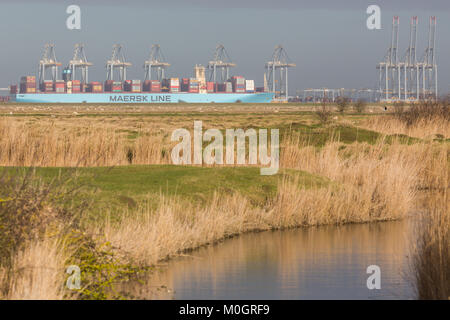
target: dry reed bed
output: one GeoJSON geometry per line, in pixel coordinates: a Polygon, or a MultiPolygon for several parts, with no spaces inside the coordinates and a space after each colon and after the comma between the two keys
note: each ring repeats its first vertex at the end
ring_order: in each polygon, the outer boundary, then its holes
{"type": "Polygon", "coordinates": [[[450,138],[450,121],[441,117],[427,118],[419,119],[416,123],[409,125],[403,121],[390,115],[383,116],[371,117],[362,121],[361,127],[371,130],[391,135],[396,134],[403,134],[411,137],[415,137],[423,139],[432,139],[439,136],[439,135],[445,138],[450,138]]]}
{"type": "Polygon", "coordinates": [[[437,168],[430,174],[437,176],[433,180],[435,187],[427,194],[424,206],[426,211],[422,218],[417,224],[417,229],[418,239],[413,248],[413,255],[411,264],[413,277],[415,280],[415,286],[418,299],[433,299],[450,300],[450,199],[449,195],[450,179],[450,164],[448,158],[438,162],[437,168]]]}
{"type": "Polygon", "coordinates": [[[203,207],[197,207],[177,199],[162,199],[159,209],[142,208],[130,216],[125,216],[119,223],[108,223],[103,230],[96,230],[97,234],[103,234],[105,239],[109,242],[125,256],[144,264],[154,264],[164,259],[169,258],[180,253],[236,235],[246,232],[329,224],[357,223],[399,218],[402,214],[401,209],[388,215],[384,210],[380,211],[376,209],[382,205],[370,199],[364,199],[349,192],[346,188],[336,189],[332,187],[313,190],[299,190],[298,185],[295,181],[281,180],[277,197],[265,208],[253,207],[247,199],[239,195],[226,196],[216,195],[210,203],[203,207]]]}
{"type": "Polygon", "coordinates": [[[299,180],[284,177],[279,183],[277,195],[263,207],[252,206],[249,201],[240,195],[224,196],[215,196],[211,203],[203,207],[195,207],[176,198],[162,198],[160,207],[156,211],[142,206],[137,214],[127,215],[117,224],[108,223],[105,229],[95,231],[99,233],[104,232],[105,238],[126,254],[144,263],[152,264],[176,254],[244,232],[328,224],[357,223],[399,219],[412,212],[416,192],[418,187],[427,187],[436,180],[435,174],[439,176],[440,172],[437,168],[442,160],[448,156],[445,145],[418,144],[409,146],[394,142],[388,145],[382,140],[373,146],[365,144],[356,144],[344,147],[339,142],[332,142],[319,149],[301,145],[305,142],[291,138],[284,147],[281,160],[284,167],[299,169],[328,177],[332,182],[325,188],[299,189],[299,180]]]}
{"type": "Polygon", "coordinates": [[[246,199],[239,195],[225,197],[216,195],[211,203],[204,207],[195,207],[178,199],[163,199],[158,209],[141,208],[138,214],[127,216],[118,224],[108,224],[104,231],[106,239],[128,255],[146,263],[154,263],[181,252],[243,232],[327,224],[355,223],[399,219],[412,212],[415,204],[414,199],[419,188],[432,188],[438,181],[442,183],[446,180],[442,175],[442,161],[448,161],[448,147],[444,144],[420,143],[412,145],[407,145],[394,141],[388,144],[382,139],[374,145],[362,144],[344,145],[338,142],[331,142],[319,149],[305,145],[303,140],[293,136],[285,140],[282,151],[281,162],[284,168],[295,168],[328,177],[331,181],[328,187],[299,190],[298,181],[285,178],[280,181],[276,197],[263,208],[252,206],[246,199]]]}
{"type": "Polygon", "coordinates": [[[164,148],[163,135],[154,134],[149,130],[145,130],[133,141],[128,140],[124,133],[111,129],[89,127],[82,130],[73,130],[63,131],[52,125],[41,125],[37,127],[30,127],[24,124],[16,122],[8,123],[4,121],[0,123],[0,165],[7,166],[81,167],[100,166],[127,165],[131,163],[136,164],[156,164],[169,163],[170,155],[164,148]]]}
{"type": "Polygon", "coordinates": [[[0,265],[0,283],[3,287],[4,291],[0,291],[0,299],[17,300],[59,300],[64,298],[65,274],[65,264],[69,256],[68,252],[63,249],[58,239],[40,239],[26,244],[23,249],[16,253],[13,258],[11,266],[8,270],[0,265]]]}
{"type": "Polygon", "coordinates": [[[450,300],[450,212],[449,214],[450,206],[448,192],[441,192],[427,200],[427,214],[418,228],[419,237],[415,247],[414,254],[412,258],[412,273],[415,280],[416,294],[419,299],[437,299],[450,300]]]}

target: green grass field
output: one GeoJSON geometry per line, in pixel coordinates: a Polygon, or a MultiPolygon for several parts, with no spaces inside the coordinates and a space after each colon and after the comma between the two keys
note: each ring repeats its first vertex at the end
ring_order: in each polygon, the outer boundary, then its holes
{"type": "MultiPolygon", "coordinates": [[[[148,201],[152,205],[156,205],[161,195],[168,196],[176,196],[200,204],[205,203],[216,193],[221,194],[237,192],[245,196],[255,205],[262,205],[276,194],[278,181],[285,177],[293,178],[297,176],[301,188],[321,187],[327,185],[327,179],[304,172],[292,170],[281,170],[278,174],[271,176],[261,176],[257,167],[206,167],[163,165],[136,165],[130,166],[83,168],[36,168],[36,174],[48,182],[59,177],[64,177],[65,173],[76,172],[77,180],[68,183],[85,186],[90,192],[85,194],[94,201],[94,208],[103,208],[108,207],[113,210],[136,206],[139,202],[148,201]]],[[[24,173],[26,169],[20,168],[11,168],[1,167],[0,174],[5,171],[12,173],[24,173]]]]}

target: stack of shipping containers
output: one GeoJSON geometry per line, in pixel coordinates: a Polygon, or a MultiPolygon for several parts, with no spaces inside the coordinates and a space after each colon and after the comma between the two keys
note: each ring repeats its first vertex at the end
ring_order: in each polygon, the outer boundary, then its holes
{"type": "Polygon", "coordinates": [[[79,80],[72,80],[72,92],[74,93],[78,93],[82,92],[81,87],[81,81],[79,80]]]}
{"type": "Polygon", "coordinates": [[[188,92],[189,90],[189,78],[182,78],[181,81],[181,91],[184,92],[188,92]]]}
{"type": "Polygon", "coordinates": [[[214,93],[215,89],[214,91],[214,86],[215,86],[214,82],[206,82],[206,87],[207,93],[214,93]]]}
{"type": "Polygon", "coordinates": [[[99,93],[103,92],[102,84],[99,82],[90,82],[88,86],[86,91],[92,93],[99,93]]]}
{"type": "Polygon", "coordinates": [[[107,80],[106,82],[105,80],[105,92],[122,92],[122,82],[115,81],[111,80],[107,80]]]}
{"type": "MultiPolygon", "coordinates": [[[[36,91],[36,80],[35,76],[23,76],[25,77],[21,77],[20,84],[20,93],[35,93],[36,91]]],[[[16,92],[17,90],[17,85],[16,87],[16,92]]],[[[12,85],[11,88],[12,90],[12,85]]]]}
{"type": "Polygon", "coordinates": [[[63,80],[56,80],[54,83],[54,92],[57,93],[65,93],[65,81],[63,80]]]}
{"type": "Polygon", "coordinates": [[[124,91],[128,92],[132,92],[137,93],[141,92],[141,80],[125,80],[124,85],[124,91]]]}
{"type": "Polygon", "coordinates": [[[178,78],[171,78],[169,84],[169,92],[174,93],[179,93],[180,91],[180,82],[178,78]]]}
{"type": "Polygon", "coordinates": [[[230,82],[224,82],[226,83],[221,83],[217,84],[218,92],[232,93],[233,91],[232,83],[230,82]]]}
{"type": "Polygon", "coordinates": [[[232,82],[233,92],[238,93],[245,93],[246,87],[245,89],[246,82],[245,84],[245,79],[241,76],[233,76],[232,78],[232,82]]]}
{"type": "Polygon", "coordinates": [[[254,80],[245,80],[245,87],[246,93],[254,93],[255,91],[255,89],[254,80]]]}
{"type": "MultiPolygon", "coordinates": [[[[88,84],[81,83],[81,80],[58,80],[54,81],[50,80],[46,80],[41,83],[39,87],[41,92],[70,93],[74,93],[89,92],[93,93],[106,92],[118,93],[123,91],[135,93],[146,92],[156,93],[163,92],[177,93],[181,92],[194,93],[212,93],[216,92],[223,93],[247,93],[264,92],[264,87],[255,87],[255,80],[247,80],[241,76],[234,76],[224,83],[217,83],[196,78],[171,78],[160,81],[156,80],[125,80],[123,83],[119,81],[107,80],[104,82],[104,86],[99,82],[92,82],[88,84]]],[[[35,76],[25,76],[20,79],[20,86],[11,86],[9,91],[13,94],[18,92],[23,93],[35,93],[37,90],[35,76]]]]}
{"type": "Polygon", "coordinates": [[[233,91],[232,82],[229,82],[229,81],[225,83],[225,92],[228,93],[232,93],[233,91]]]}
{"type": "Polygon", "coordinates": [[[43,92],[54,92],[54,88],[53,81],[51,80],[44,80],[41,86],[40,90],[43,92]]]}
{"type": "Polygon", "coordinates": [[[143,91],[148,92],[161,92],[161,85],[160,81],[156,80],[146,80],[145,82],[144,80],[143,91]]]}
{"type": "Polygon", "coordinates": [[[112,85],[114,81],[112,80],[106,80],[104,84],[104,91],[107,92],[111,92],[112,90],[112,85]]]}
{"type": "Polygon", "coordinates": [[[168,92],[175,93],[179,93],[180,91],[180,82],[178,78],[171,78],[169,79],[163,79],[162,83],[162,87],[163,91],[168,92]]]}
{"type": "Polygon", "coordinates": [[[122,92],[122,82],[117,81],[113,81],[112,83],[111,92],[122,92]]]}
{"type": "Polygon", "coordinates": [[[191,93],[198,93],[199,91],[199,81],[195,78],[191,78],[189,79],[188,92],[191,93]]]}
{"type": "Polygon", "coordinates": [[[127,92],[131,92],[132,88],[131,90],[132,85],[131,82],[133,80],[125,80],[123,84],[123,91],[127,92]]]}
{"type": "Polygon", "coordinates": [[[131,92],[133,92],[137,93],[141,92],[141,80],[132,80],[131,83],[131,92]]]}

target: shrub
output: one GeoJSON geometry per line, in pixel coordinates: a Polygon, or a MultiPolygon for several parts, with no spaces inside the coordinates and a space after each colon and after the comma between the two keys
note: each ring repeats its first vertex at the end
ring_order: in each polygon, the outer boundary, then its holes
{"type": "Polygon", "coordinates": [[[71,179],[62,176],[49,182],[46,182],[36,176],[34,169],[29,168],[24,171],[5,169],[0,177],[0,183],[2,186],[0,193],[0,263],[6,263],[14,253],[21,249],[23,244],[28,241],[32,241],[36,240],[43,235],[46,230],[59,228],[69,221],[74,222],[77,214],[81,213],[86,206],[84,201],[79,202],[75,208],[72,200],[76,198],[80,189],[76,187],[69,187],[68,182],[71,179]]]}
{"type": "Polygon", "coordinates": [[[324,124],[328,122],[331,116],[331,110],[327,104],[325,103],[327,102],[323,102],[320,107],[316,108],[316,110],[315,112],[320,121],[324,124]]]}
{"type": "Polygon", "coordinates": [[[394,114],[395,117],[403,122],[408,126],[414,125],[423,120],[444,119],[442,120],[450,121],[450,103],[448,99],[440,101],[422,101],[421,103],[411,106],[408,110],[404,110],[403,106],[396,106],[394,114]]]}
{"type": "Polygon", "coordinates": [[[358,99],[355,104],[354,106],[355,110],[359,113],[363,113],[365,111],[366,107],[366,102],[362,99],[358,99]]]}
{"type": "Polygon", "coordinates": [[[347,109],[350,102],[350,99],[348,97],[342,96],[344,97],[339,97],[336,99],[337,107],[338,111],[341,113],[345,112],[346,108],[347,109]]]}

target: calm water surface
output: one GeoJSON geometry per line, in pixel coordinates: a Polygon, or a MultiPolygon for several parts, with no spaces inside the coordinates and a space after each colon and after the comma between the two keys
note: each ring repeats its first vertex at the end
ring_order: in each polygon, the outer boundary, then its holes
{"type": "Polygon", "coordinates": [[[152,295],[147,294],[147,298],[202,299],[414,299],[414,292],[408,277],[408,254],[412,241],[411,223],[406,220],[402,221],[358,225],[332,226],[265,232],[248,234],[227,240],[219,244],[203,248],[183,257],[177,258],[162,266],[161,270],[151,277],[150,284],[134,288],[135,294],[141,295],[151,289],[163,284],[170,290],[152,290],[152,295]],[[366,272],[368,265],[378,265],[381,269],[381,290],[367,290],[366,281],[369,276],[366,272]]]}

